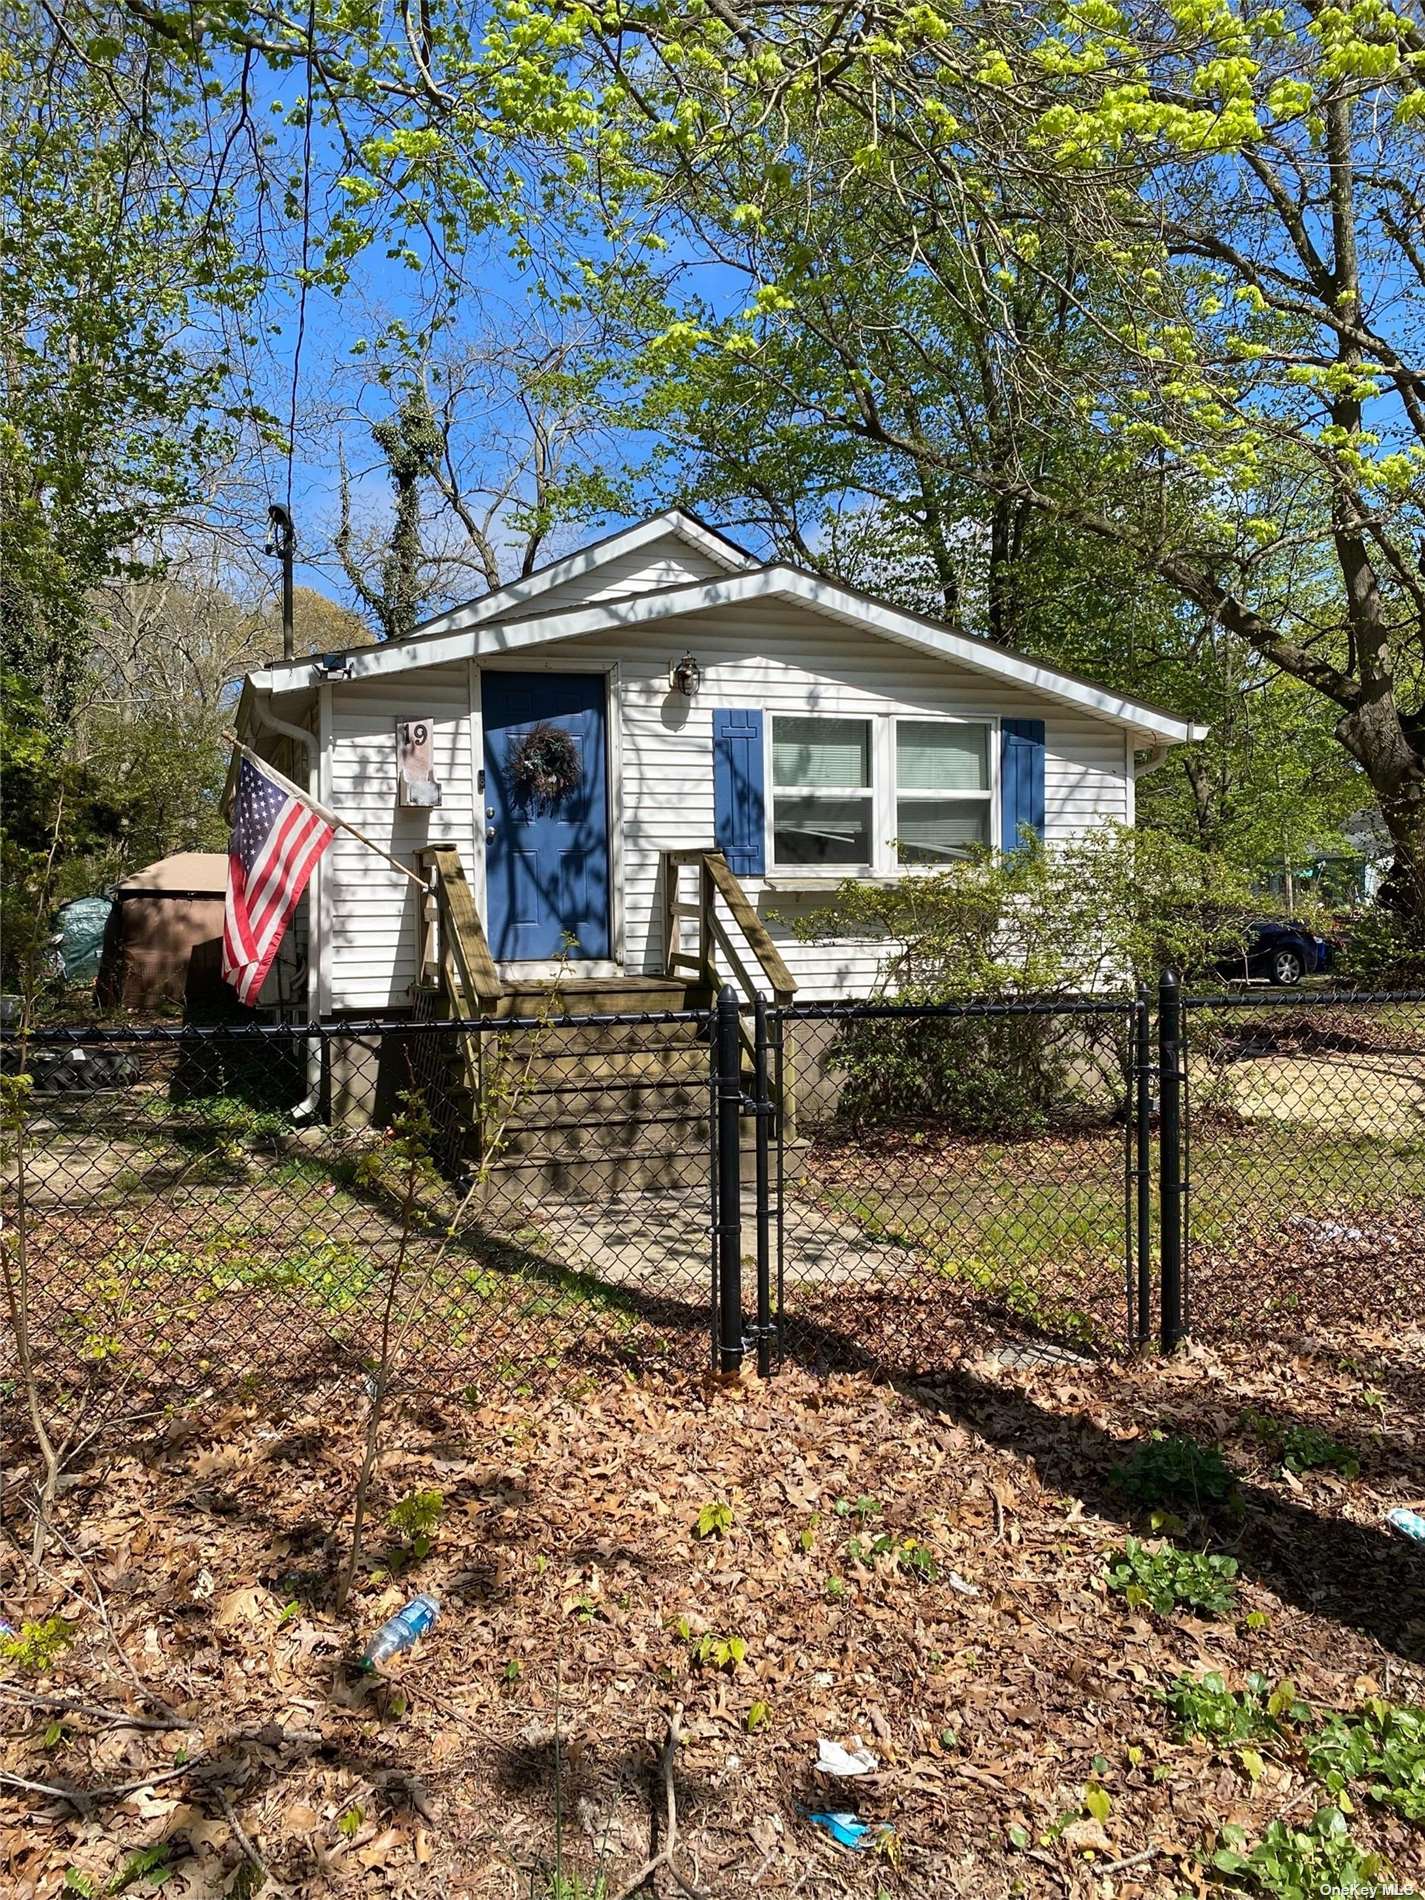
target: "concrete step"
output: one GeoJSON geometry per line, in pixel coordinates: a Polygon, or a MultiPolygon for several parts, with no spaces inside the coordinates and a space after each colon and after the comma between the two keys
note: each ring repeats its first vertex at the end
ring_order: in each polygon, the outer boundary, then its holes
{"type": "MultiPolygon", "coordinates": [[[[671,1147],[689,1146],[706,1139],[707,1117],[692,1107],[675,1107],[661,1110],[644,1108],[632,1114],[599,1119],[576,1116],[507,1122],[500,1144],[502,1158],[558,1159],[617,1153],[660,1153],[671,1147]]],[[[467,1148],[474,1150],[473,1136],[467,1148]]]]}
{"type": "Polygon", "coordinates": [[[710,1174],[706,1143],[648,1151],[520,1157],[501,1160],[492,1167],[484,1191],[485,1200],[554,1196],[569,1200],[600,1199],[611,1193],[648,1188],[685,1188],[706,1197],[709,1190],[710,1174]]]}

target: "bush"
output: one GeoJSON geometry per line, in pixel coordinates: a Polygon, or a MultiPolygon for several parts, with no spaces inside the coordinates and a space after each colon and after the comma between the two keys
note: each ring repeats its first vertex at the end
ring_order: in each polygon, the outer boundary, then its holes
{"type": "MultiPolygon", "coordinates": [[[[832,1044],[830,1057],[845,1074],[838,1107],[839,1118],[857,1129],[928,1125],[971,1136],[1039,1133],[1074,1112],[1070,1065],[1060,1022],[1041,1017],[1022,1017],[997,1021],[967,1017],[919,1018],[912,1020],[875,1019],[845,1023],[832,1044]]],[[[924,997],[898,996],[896,1001],[925,1001],[924,997]]]]}
{"type": "Polygon", "coordinates": [[[1406,917],[1377,903],[1364,911],[1350,926],[1343,961],[1342,976],[1364,988],[1415,988],[1425,984],[1425,920],[1406,917]]]}
{"type": "MultiPolygon", "coordinates": [[[[853,936],[888,941],[880,1000],[921,1006],[976,1001],[1058,1000],[1088,994],[1125,994],[1170,964],[1187,973],[1204,970],[1217,952],[1245,941],[1247,922],[1261,914],[1261,901],[1239,871],[1160,834],[1104,825],[1058,849],[1029,842],[1015,853],[978,853],[942,872],[875,886],[848,881],[830,906],[798,922],[798,934],[811,941],[853,936]]],[[[842,1029],[830,1053],[846,1077],[840,1115],[859,1129],[915,1121],[970,1135],[1032,1134],[1067,1121],[1118,1113],[1125,1097],[1125,1025],[1122,1017],[1059,1016],[1047,1012],[1013,1017],[955,1016],[928,1020],[851,1022],[842,1029]]]]}

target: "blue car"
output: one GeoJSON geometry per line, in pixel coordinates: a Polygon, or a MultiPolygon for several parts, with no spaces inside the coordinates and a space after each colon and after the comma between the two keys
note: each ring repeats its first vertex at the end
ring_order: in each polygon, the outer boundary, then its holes
{"type": "Polygon", "coordinates": [[[1305,976],[1325,971],[1330,963],[1330,944],[1303,925],[1293,922],[1259,921],[1249,926],[1245,949],[1236,949],[1217,958],[1214,967],[1219,975],[1227,979],[1257,978],[1284,987],[1295,987],[1305,976]]]}

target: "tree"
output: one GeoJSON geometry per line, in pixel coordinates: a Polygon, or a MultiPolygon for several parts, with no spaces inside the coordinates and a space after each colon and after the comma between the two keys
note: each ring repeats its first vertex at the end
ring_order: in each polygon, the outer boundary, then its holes
{"type": "MultiPolygon", "coordinates": [[[[1258,664],[1318,695],[1378,800],[1395,845],[1394,901],[1425,916],[1425,592],[1417,553],[1425,450],[1425,367],[1420,326],[1425,37],[1414,13],[1244,6],[1201,0],[1163,14],[1097,0],[1025,6],[997,3],[962,13],[903,3],[865,14],[794,3],[743,12],[634,5],[604,11],[589,32],[605,65],[598,107],[606,149],[621,140],[623,184],[680,229],[680,245],[745,283],[740,310],[686,300],[668,310],[652,352],[685,384],[680,414],[700,416],[735,384],[788,468],[889,468],[902,507],[937,484],[974,484],[992,501],[1118,551],[1236,639],[1258,664]]],[[[767,454],[749,458],[748,492],[766,490],[767,454]]]]}
{"type": "Polygon", "coordinates": [[[198,152],[186,86],[159,52],[116,43],[108,63],[97,63],[47,21],[24,13],[0,60],[5,108],[0,123],[0,189],[7,207],[6,243],[0,256],[0,295],[6,315],[6,405],[0,428],[0,635],[5,663],[36,685],[61,732],[82,697],[95,586],[141,567],[141,545],[199,491],[201,471],[226,444],[226,426],[215,407],[226,372],[223,331],[235,303],[254,288],[253,272],[239,264],[230,240],[223,189],[198,152]]]}
{"type": "Polygon", "coordinates": [[[605,360],[587,334],[550,335],[530,323],[505,336],[445,337],[441,346],[413,365],[406,350],[376,371],[379,388],[400,374],[409,379],[396,409],[369,427],[391,482],[394,504],[389,519],[357,528],[343,456],[336,551],[357,599],[375,616],[385,639],[405,639],[415,629],[422,604],[459,599],[495,588],[534,571],[565,524],[615,511],[629,500],[607,404],[598,387],[605,360]]]}
{"type": "Polygon", "coordinates": [[[342,566],[360,602],[374,614],[385,640],[407,640],[416,628],[420,604],[427,591],[425,572],[429,564],[421,534],[422,486],[432,480],[442,438],[423,385],[410,387],[395,413],[371,425],[371,435],[384,458],[394,493],[394,513],[375,577],[353,551],[350,488],[344,457],[341,470],[341,521],[335,544],[342,566]]]}

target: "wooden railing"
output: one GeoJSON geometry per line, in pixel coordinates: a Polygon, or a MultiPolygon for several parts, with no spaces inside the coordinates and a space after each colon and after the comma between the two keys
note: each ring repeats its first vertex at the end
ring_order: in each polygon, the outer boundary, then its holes
{"type": "Polygon", "coordinates": [[[474,1017],[492,1013],[503,994],[503,984],[492,956],[457,849],[452,845],[425,847],[416,854],[427,879],[428,892],[422,924],[421,981],[441,988],[453,1016],[474,1017]]]}
{"type": "MultiPolygon", "coordinates": [[[[671,977],[691,977],[713,996],[730,977],[749,1004],[761,993],[779,1006],[791,1003],[797,984],[741,883],[720,851],[683,850],[662,852],[663,930],[665,973],[671,977]],[[684,896],[685,872],[694,867],[699,875],[696,900],[684,896]],[[755,973],[728,926],[729,917],[756,966],[755,973]],[[683,948],[683,925],[693,925],[692,948],[683,948]]],[[[785,1134],[792,1135],[795,1122],[795,1085],[791,1045],[783,1043],[781,1100],[777,1104],[785,1134]]],[[[749,1049],[753,1042],[752,1028],[744,1015],[740,1020],[741,1035],[749,1049]]]]}
{"type": "MultiPolygon", "coordinates": [[[[420,984],[440,991],[446,1012],[457,1020],[495,1015],[504,988],[489,947],[457,849],[452,844],[422,848],[416,855],[428,883],[421,925],[420,984]]],[[[480,1156],[486,1151],[488,1108],[486,1037],[480,1030],[459,1034],[460,1079],[468,1095],[471,1125],[480,1156]]]]}

